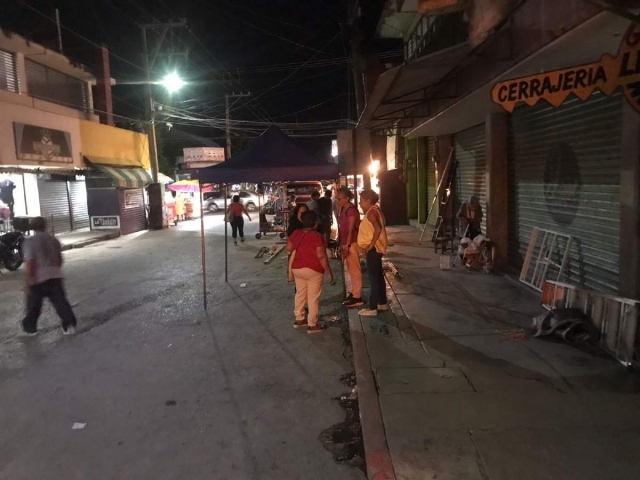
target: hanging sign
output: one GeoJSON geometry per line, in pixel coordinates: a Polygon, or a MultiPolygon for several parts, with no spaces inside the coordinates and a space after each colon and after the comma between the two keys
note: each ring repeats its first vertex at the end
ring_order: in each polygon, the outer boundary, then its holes
{"type": "Polygon", "coordinates": [[[640,25],[633,23],[627,31],[616,56],[604,54],[599,62],[544,73],[497,83],[492,90],[492,100],[511,113],[520,102],[532,106],[542,99],[558,108],[572,93],[585,102],[596,89],[609,96],[622,86],[626,99],[636,110],[640,111],[640,25]]]}
{"type": "Polygon", "coordinates": [[[71,163],[73,160],[71,150],[71,139],[70,132],[13,122],[16,148],[16,155],[17,159],[22,160],[39,161],[40,163],[49,162],[58,162],[71,163]]]}

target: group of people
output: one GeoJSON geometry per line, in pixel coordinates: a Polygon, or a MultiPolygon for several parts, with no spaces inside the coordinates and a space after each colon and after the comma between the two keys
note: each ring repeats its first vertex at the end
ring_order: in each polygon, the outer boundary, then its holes
{"type": "Polygon", "coordinates": [[[289,279],[295,282],[296,291],[294,311],[295,317],[294,328],[307,328],[307,333],[311,334],[320,333],[324,329],[318,324],[323,277],[326,272],[329,282],[333,282],[333,274],[328,260],[327,251],[333,215],[337,213],[338,227],[338,235],[342,252],[342,258],[350,278],[351,290],[342,303],[350,309],[366,305],[362,297],[362,273],[360,257],[365,256],[371,289],[368,305],[357,312],[362,316],[376,316],[378,312],[388,310],[388,306],[382,262],[382,256],[386,251],[388,243],[384,216],[377,204],[379,199],[378,194],[371,190],[361,192],[359,204],[365,216],[360,220],[360,212],[353,202],[354,195],[346,186],[337,190],[335,202],[331,201],[332,191],[328,189],[322,199],[316,191],[307,204],[299,205],[293,213],[289,226],[289,236],[286,249],[290,253],[289,268],[289,279]],[[308,314],[304,311],[308,305],[308,314]]]}

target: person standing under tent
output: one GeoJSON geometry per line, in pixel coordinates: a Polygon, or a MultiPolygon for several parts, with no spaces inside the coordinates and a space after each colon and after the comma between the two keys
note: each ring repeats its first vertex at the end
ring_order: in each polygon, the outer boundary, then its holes
{"type": "Polygon", "coordinates": [[[388,304],[386,294],[386,284],[382,264],[382,255],[386,253],[388,242],[384,215],[377,204],[379,197],[377,193],[372,190],[364,190],[360,195],[360,206],[364,213],[364,217],[360,225],[358,233],[358,246],[365,252],[367,269],[370,282],[371,291],[368,308],[363,309],[358,312],[360,316],[376,316],[379,311],[388,311],[388,304]]]}
{"type": "Polygon", "coordinates": [[[360,221],[360,215],[358,210],[352,202],[353,194],[347,187],[341,187],[336,194],[336,201],[340,209],[338,220],[339,230],[339,238],[341,246],[342,256],[342,260],[346,265],[347,270],[350,282],[350,291],[342,303],[349,308],[355,308],[365,304],[361,297],[362,291],[362,273],[360,261],[360,254],[357,242],[358,232],[360,221]]]}
{"type": "Polygon", "coordinates": [[[290,276],[294,279],[296,288],[294,312],[295,316],[294,328],[300,328],[307,327],[307,334],[321,333],[323,329],[318,323],[323,280],[325,271],[327,273],[329,282],[333,283],[333,276],[326,253],[326,246],[323,236],[315,231],[317,224],[317,215],[311,211],[307,211],[302,216],[302,229],[296,230],[288,240],[286,249],[291,254],[290,261],[290,276]],[[305,320],[305,305],[308,305],[308,315],[305,320]]]}
{"type": "Polygon", "coordinates": [[[332,195],[332,191],[326,188],[324,196],[318,199],[317,201],[320,214],[319,223],[320,221],[319,232],[323,234],[328,245],[331,238],[331,229],[333,222],[332,195]]]}
{"type": "Polygon", "coordinates": [[[246,214],[249,221],[251,221],[251,218],[245,206],[240,201],[240,195],[233,195],[232,202],[227,209],[227,220],[230,224],[232,228],[232,237],[234,241],[234,245],[237,245],[237,237],[239,232],[241,242],[245,242],[244,231],[244,223],[243,214],[246,214]]]}

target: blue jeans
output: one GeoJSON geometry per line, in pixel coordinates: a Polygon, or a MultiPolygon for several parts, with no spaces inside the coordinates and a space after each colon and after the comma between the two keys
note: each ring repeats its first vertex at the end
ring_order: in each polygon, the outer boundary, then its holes
{"type": "Polygon", "coordinates": [[[382,264],[382,254],[378,252],[374,248],[366,254],[366,262],[370,285],[369,309],[376,310],[378,305],[383,305],[387,304],[386,289],[386,284],[382,264]]]}

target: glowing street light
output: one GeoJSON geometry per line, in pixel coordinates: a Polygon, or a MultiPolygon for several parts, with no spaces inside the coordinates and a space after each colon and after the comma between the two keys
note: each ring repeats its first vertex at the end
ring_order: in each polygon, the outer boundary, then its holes
{"type": "Polygon", "coordinates": [[[164,77],[160,83],[162,85],[166,88],[169,93],[174,93],[181,89],[186,83],[185,81],[180,78],[178,74],[174,71],[164,77]]]}

